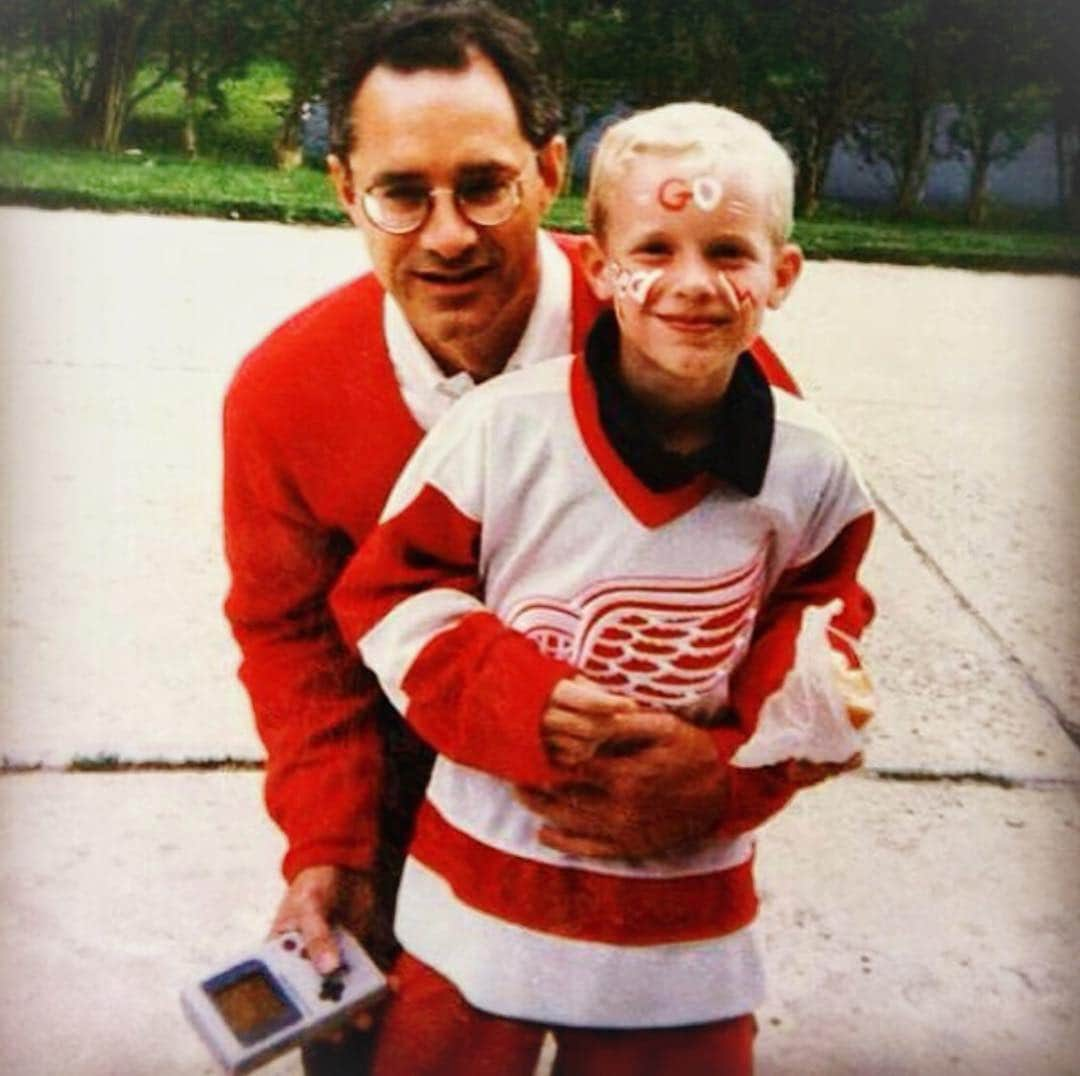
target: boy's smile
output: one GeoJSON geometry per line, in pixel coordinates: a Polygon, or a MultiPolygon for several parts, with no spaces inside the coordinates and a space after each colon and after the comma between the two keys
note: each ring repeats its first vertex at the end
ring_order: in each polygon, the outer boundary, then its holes
{"type": "Polygon", "coordinates": [[[607,222],[604,236],[598,242],[593,284],[613,298],[621,334],[620,369],[631,392],[669,413],[704,409],[723,397],[738,357],[758,334],[765,309],[779,306],[802,266],[799,248],[775,243],[766,184],[752,166],[739,161],[719,166],[688,155],[675,158],[645,153],[628,162],[606,198],[607,222]]]}

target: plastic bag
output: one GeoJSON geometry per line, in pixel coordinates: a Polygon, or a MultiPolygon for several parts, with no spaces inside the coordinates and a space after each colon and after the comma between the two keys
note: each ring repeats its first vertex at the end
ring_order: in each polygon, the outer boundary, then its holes
{"type": "Polygon", "coordinates": [[[867,678],[858,670],[847,670],[845,661],[829,644],[828,633],[830,620],[842,609],[842,603],[837,599],[823,606],[810,606],[805,610],[796,641],[795,660],[780,688],[765,700],[754,735],[731,757],[732,764],[748,768],[766,766],[792,759],[800,759],[820,763],[842,763],[861,749],[862,740],[851,721],[856,714],[868,716],[872,709],[867,678]]]}

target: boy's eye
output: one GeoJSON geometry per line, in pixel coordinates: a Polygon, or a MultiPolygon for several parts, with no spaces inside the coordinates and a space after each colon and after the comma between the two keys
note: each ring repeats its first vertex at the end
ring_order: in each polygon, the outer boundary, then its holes
{"type": "Polygon", "coordinates": [[[725,260],[746,257],[747,251],[739,244],[731,242],[719,242],[721,243],[710,244],[707,250],[707,256],[713,259],[721,259],[725,260]]]}
{"type": "Polygon", "coordinates": [[[656,240],[640,244],[633,249],[632,253],[637,255],[652,256],[662,256],[670,253],[670,246],[659,240],[656,240]]]}

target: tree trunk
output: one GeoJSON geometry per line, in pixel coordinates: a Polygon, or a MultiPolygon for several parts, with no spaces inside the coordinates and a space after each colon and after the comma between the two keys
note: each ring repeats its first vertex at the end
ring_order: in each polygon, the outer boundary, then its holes
{"type": "Polygon", "coordinates": [[[182,149],[190,160],[194,160],[198,154],[198,139],[196,113],[199,85],[198,74],[189,66],[184,81],[184,120],[182,134],[182,149]]]}
{"type": "Polygon", "coordinates": [[[84,140],[90,147],[117,153],[127,114],[131,88],[136,72],[136,16],[126,5],[116,9],[104,6],[98,14],[97,61],[81,125],[84,140]]]}
{"type": "Polygon", "coordinates": [[[895,209],[896,217],[908,220],[921,200],[928,171],[933,129],[931,110],[925,109],[914,109],[909,118],[909,125],[901,156],[900,171],[895,209]]]}
{"type": "Polygon", "coordinates": [[[795,189],[796,214],[806,218],[815,216],[819,208],[827,176],[833,146],[838,136],[828,125],[815,125],[806,139],[804,152],[799,155],[795,189]]]}
{"type": "Polygon", "coordinates": [[[279,133],[273,144],[275,164],[279,169],[290,170],[299,166],[302,162],[301,129],[301,111],[303,103],[294,89],[293,96],[284,115],[279,133]]]}
{"type": "Polygon", "coordinates": [[[28,109],[28,77],[25,73],[11,74],[8,84],[7,92],[2,114],[4,132],[8,140],[14,144],[20,142],[24,134],[28,109]]]}
{"type": "Polygon", "coordinates": [[[988,179],[991,160],[991,150],[993,139],[993,133],[986,130],[986,125],[974,120],[976,137],[972,139],[972,152],[973,158],[969,189],[966,207],[966,220],[969,225],[977,227],[985,223],[988,206],[988,179]]]}
{"type": "Polygon", "coordinates": [[[1059,209],[1062,220],[1068,228],[1080,229],[1080,125],[1072,124],[1062,116],[1061,107],[1056,109],[1054,125],[1055,147],[1059,209]]]}

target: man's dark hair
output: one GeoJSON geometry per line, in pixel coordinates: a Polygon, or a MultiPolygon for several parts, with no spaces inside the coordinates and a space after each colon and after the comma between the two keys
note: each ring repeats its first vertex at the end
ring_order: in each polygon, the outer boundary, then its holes
{"type": "Polygon", "coordinates": [[[500,71],[510,93],[524,137],[536,148],[544,146],[558,130],[561,120],[560,106],[539,66],[539,46],[529,26],[484,0],[453,0],[447,3],[407,3],[383,10],[350,27],[343,36],[338,59],[328,85],[330,113],[330,150],[345,162],[353,144],[351,105],[358,89],[372,69],[382,64],[403,72],[431,69],[461,71],[469,65],[469,48],[483,55],[500,71]]]}

